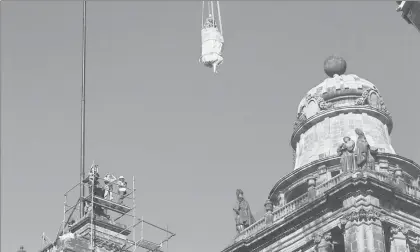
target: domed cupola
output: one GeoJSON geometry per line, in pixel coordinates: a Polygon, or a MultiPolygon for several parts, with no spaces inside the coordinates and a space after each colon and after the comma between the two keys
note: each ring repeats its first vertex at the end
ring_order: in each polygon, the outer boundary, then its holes
{"type": "Polygon", "coordinates": [[[373,145],[378,146],[381,152],[395,153],[391,143],[390,135],[393,125],[391,116],[386,107],[382,97],[374,84],[353,74],[345,74],[347,66],[346,62],[342,57],[332,56],[326,59],[324,63],[324,70],[328,77],[323,82],[311,89],[301,101],[298,107],[297,116],[291,141],[291,145],[294,150],[295,169],[316,160],[329,157],[337,154],[336,149],[341,142],[343,137],[348,136],[355,140],[354,128],[362,128],[367,134],[368,139],[373,145]]]}

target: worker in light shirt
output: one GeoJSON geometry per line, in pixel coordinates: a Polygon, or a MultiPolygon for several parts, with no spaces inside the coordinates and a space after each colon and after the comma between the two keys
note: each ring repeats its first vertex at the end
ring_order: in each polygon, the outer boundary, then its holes
{"type": "Polygon", "coordinates": [[[107,199],[109,195],[109,200],[113,201],[113,184],[116,179],[116,177],[115,176],[111,174],[107,174],[104,178],[104,190],[105,188],[104,198],[107,199]]]}
{"type": "Polygon", "coordinates": [[[120,176],[117,183],[118,185],[118,196],[119,194],[118,204],[123,204],[123,200],[125,196],[127,193],[127,182],[126,182],[124,177],[122,176],[120,176]]]}

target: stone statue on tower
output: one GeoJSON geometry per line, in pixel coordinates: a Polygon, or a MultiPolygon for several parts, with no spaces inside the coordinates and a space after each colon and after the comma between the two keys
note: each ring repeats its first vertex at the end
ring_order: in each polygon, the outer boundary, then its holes
{"type": "Polygon", "coordinates": [[[356,127],[355,131],[358,136],[358,138],[356,144],[357,149],[356,154],[356,163],[359,169],[364,169],[375,170],[375,160],[372,154],[376,154],[378,150],[378,149],[369,145],[366,138],[364,133],[361,129],[357,128],[356,127]]]}
{"type": "Polygon", "coordinates": [[[350,137],[344,137],[343,139],[343,143],[338,147],[337,152],[339,156],[341,156],[340,162],[342,170],[343,173],[352,172],[356,169],[356,165],[354,153],[355,143],[350,137]]]}
{"type": "Polygon", "coordinates": [[[243,196],[244,192],[240,189],[237,189],[236,194],[237,198],[237,202],[233,209],[235,213],[236,227],[237,232],[239,233],[240,232],[251,225],[255,222],[255,220],[251,212],[251,210],[249,204],[245,199],[243,196]]]}

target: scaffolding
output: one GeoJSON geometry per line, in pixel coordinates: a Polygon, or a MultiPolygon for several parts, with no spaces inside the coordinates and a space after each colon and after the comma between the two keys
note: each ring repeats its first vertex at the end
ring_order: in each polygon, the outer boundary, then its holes
{"type": "MultiPolygon", "coordinates": [[[[77,234],[78,239],[80,238],[89,243],[89,249],[96,252],[98,247],[108,251],[123,252],[134,252],[140,249],[152,252],[163,252],[166,244],[166,250],[168,250],[168,242],[175,234],[169,231],[167,227],[165,229],[136,216],[136,196],[135,177],[132,178],[132,189],[125,185],[126,193],[118,192],[121,185],[118,180],[112,181],[108,181],[108,187],[102,185],[106,179],[99,177],[99,167],[94,164],[88,177],[80,183],[74,186],[64,194],[64,198],[63,219],[54,242],[49,241],[47,245],[43,247],[42,252],[47,252],[54,251],[53,248],[61,238],[67,235],[77,234]],[[145,233],[148,228],[154,229],[153,233],[159,232],[159,239],[156,234],[153,239],[146,238],[145,233]],[[90,193],[86,196],[78,197],[79,187],[90,187],[85,191],[90,193]],[[137,232],[140,228],[140,237],[136,237],[137,232]],[[117,202],[111,196],[117,196],[117,202]],[[131,203],[126,205],[124,200],[131,203]],[[78,210],[83,214],[77,215],[78,210]],[[104,193],[108,190],[108,196],[104,193]]],[[[43,246],[46,237],[43,233],[43,246]]]]}
{"type": "Polygon", "coordinates": [[[165,244],[168,250],[168,242],[175,234],[166,229],[159,227],[136,216],[135,185],[135,178],[133,175],[132,184],[132,188],[128,188],[127,184],[115,183],[116,179],[113,175],[113,180],[106,180],[99,177],[99,167],[93,163],[91,171],[86,179],[85,174],[85,101],[86,99],[85,94],[86,50],[86,33],[87,29],[86,16],[86,9],[87,1],[83,0],[82,67],[81,117],[80,182],[74,186],[64,194],[64,200],[63,219],[54,241],[48,241],[44,233],[42,237],[42,252],[50,252],[55,251],[60,240],[70,238],[77,239],[82,238],[85,242],[81,242],[84,246],[88,244],[91,251],[96,251],[97,248],[104,248],[108,251],[123,252],[133,252],[141,248],[147,251],[156,252],[162,252],[165,244]],[[146,227],[152,227],[153,229],[165,232],[165,238],[159,239],[159,242],[154,242],[144,237],[146,227]],[[119,200],[116,203],[109,195],[118,195],[119,200]],[[123,200],[131,199],[131,206],[123,204],[123,200]],[[140,240],[136,236],[136,228],[140,227],[140,240]],[[88,196],[84,195],[88,186],[88,196]],[[126,220],[126,224],[117,222],[126,220]],[[102,188],[101,182],[107,185],[102,188]],[[126,189],[117,191],[113,189],[119,189],[124,188],[126,189]],[[75,215],[76,209],[80,216],[75,215]]]}

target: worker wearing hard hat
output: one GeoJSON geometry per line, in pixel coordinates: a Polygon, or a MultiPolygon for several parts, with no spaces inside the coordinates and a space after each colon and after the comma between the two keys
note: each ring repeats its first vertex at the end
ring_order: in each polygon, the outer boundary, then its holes
{"type": "Polygon", "coordinates": [[[118,185],[118,196],[119,194],[118,204],[123,204],[123,200],[125,196],[127,193],[127,182],[126,182],[124,177],[122,176],[120,176],[117,183],[118,185]]]}

